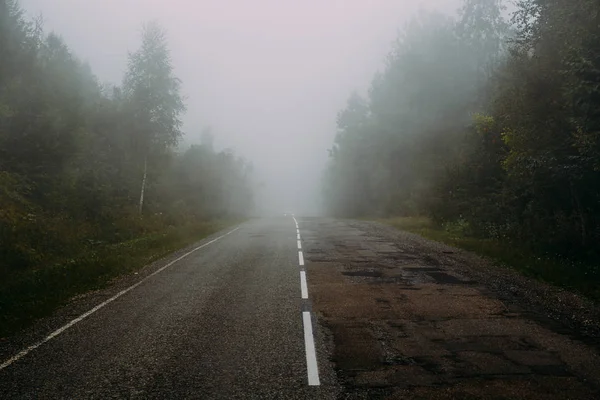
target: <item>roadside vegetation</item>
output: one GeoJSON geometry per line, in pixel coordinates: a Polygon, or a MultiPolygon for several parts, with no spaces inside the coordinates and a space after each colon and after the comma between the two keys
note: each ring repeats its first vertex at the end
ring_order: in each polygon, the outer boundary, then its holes
{"type": "Polygon", "coordinates": [[[338,116],[338,129],[324,181],[324,197],[332,215],[373,218],[419,217],[395,221],[396,225],[503,260],[528,274],[562,286],[578,289],[597,298],[593,286],[600,282],[600,146],[600,12],[594,0],[520,0],[506,9],[502,0],[465,0],[457,17],[424,13],[405,27],[391,49],[384,69],[374,77],[366,98],[354,92],[338,116]]]}
{"type": "Polygon", "coordinates": [[[464,232],[465,225],[451,223],[443,225],[437,224],[427,217],[394,217],[396,218],[379,219],[378,222],[390,225],[396,228],[414,233],[424,237],[485,256],[502,266],[514,269],[525,275],[556,286],[579,293],[595,301],[600,301],[600,269],[597,264],[584,262],[558,256],[554,254],[542,254],[533,251],[529,246],[495,239],[470,236],[464,232]]]}
{"type": "Polygon", "coordinates": [[[104,288],[115,278],[135,271],[213,233],[231,226],[238,222],[232,220],[189,224],[177,227],[173,227],[128,241],[109,245],[82,248],[80,253],[60,262],[39,268],[31,268],[15,272],[0,284],[0,295],[2,310],[0,318],[0,338],[17,332],[38,318],[46,316],[59,307],[65,304],[74,296],[92,290],[104,288]]]}
{"type": "Polygon", "coordinates": [[[229,150],[217,151],[213,144],[213,135],[208,128],[200,128],[203,142],[187,147],[180,145],[183,136],[181,118],[186,110],[179,80],[175,75],[170,57],[166,33],[156,22],[143,26],[140,47],[130,53],[121,86],[101,85],[88,65],[80,61],[56,33],[46,33],[38,20],[28,21],[16,0],[0,0],[0,336],[26,325],[34,318],[46,314],[75,294],[101,286],[113,277],[132,270],[222,228],[225,221],[243,219],[253,208],[252,166],[229,150]]]}

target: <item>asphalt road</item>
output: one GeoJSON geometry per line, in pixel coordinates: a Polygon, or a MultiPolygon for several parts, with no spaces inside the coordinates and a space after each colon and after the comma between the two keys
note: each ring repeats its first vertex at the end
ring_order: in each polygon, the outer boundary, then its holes
{"type": "MultiPolygon", "coordinates": [[[[309,386],[302,310],[309,309],[310,304],[301,298],[300,273],[296,228],[292,217],[248,221],[234,232],[202,248],[147,279],[137,286],[0,371],[0,399],[114,398],[283,399],[334,398],[335,384],[327,362],[321,363],[321,386],[309,386]]],[[[318,326],[314,324],[317,353],[326,352],[318,326]]],[[[203,241],[208,242],[224,232],[203,241]]]]}
{"type": "Polygon", "coordinates": [[[16,337],[0,341],[0,399],[345,399],[521,399],[550,400],[600,398],[600,352],[591,322],[599,320],[600,308],[575,294],[547,286],[470,254],[393,228],[366,221],[344,221],[320,218],[283,217],[248,221],[235,230],[220,233],[119,280],[103,291],[88,293],[16,337]]]}

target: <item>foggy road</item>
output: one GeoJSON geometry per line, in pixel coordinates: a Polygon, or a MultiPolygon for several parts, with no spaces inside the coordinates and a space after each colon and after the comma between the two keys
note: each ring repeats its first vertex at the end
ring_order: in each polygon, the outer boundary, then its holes
{"type": "MultiPolygon", "coordinates": [[[[523,293],[537,290],[531,282],[496,269],[467,253],[374,223],[282,216],[248,221],[236,229],[222,232],[147,268],[100,293],[84,296],[83,305],[70,305],[13,344],[13,355],[59,329],[59,334],[8,362],[0,372],[0,399],[53,398],[332,399],[435,399],[490,398],[500,392],[514,399],[590,399],[598,395],[600,358],[595,347],[578,332],[545,318],[552,312],[530,304],[523,293]]],[[[0,345],[4,363],[10,346],[0,345]]]]}
{"type": "MultiPolygon", "coordinates": [[[[313,386],[317,371],[307,371],[306,338],[306,317],[311,306],[302,297],[307,288],[301,287],[297,232],[292,216],[248,222],[224,237],[223,232],[203,242],[210,244],[190,254],[161,271],[0,371],[0,398],[199,398],[240,398],[281,399],[328,398],[331,374],[326,371],[327,363],[321,363],[321,386],[313,386]]],[[[323,351],[318,330],[314,328],[318,351],[323,351]]]]}
{"type": "Polygon", "coordinates": [[[598,0],[382,0],[378,1],[184,0],[0,0],[0,400],[9,399],[533,399],[600,399],[600,33],[598,0]]]}

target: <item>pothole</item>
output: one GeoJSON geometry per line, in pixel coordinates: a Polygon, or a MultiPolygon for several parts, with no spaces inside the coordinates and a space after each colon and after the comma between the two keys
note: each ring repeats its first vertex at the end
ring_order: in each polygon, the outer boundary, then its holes
{"type": "Polygon", "coordinates": [[[345,271],[341,273],[346,276],[359,277],[367,277],[378,278],[382,277],[382,273],[380,271],[372,270],[361,270],[357,271],[345,271]]]}

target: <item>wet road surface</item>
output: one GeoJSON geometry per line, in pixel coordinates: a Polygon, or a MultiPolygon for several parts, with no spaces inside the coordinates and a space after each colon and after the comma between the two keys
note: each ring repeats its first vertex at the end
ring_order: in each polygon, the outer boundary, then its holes
{"type": "MultiPolygon", "coordinates": [[[[296,229],[292,217],[248,221],[236,231],[182,259],[32,351],[0,372],[0,399],[113,398],[278,399],[333,398],[324,362],[320,387],[308,387],[296,229]]],[[[319,333],[315,327],[319,349],[319,333]]]]}
{"type": "Polygon", "coordinates": [[[485,269],[457,250],[372,223],[313,218],[283,217],[251,220],[229,234],[222,232],[120,281],[105,290],[83,296],[23,334],[0,343],[1,363],[75,319],[76,323],[0,370],[0,399],[105,399],[109,398],[210,399],[599,399],[600,367],[597,342],[541,317],[544,313],[530,308],[516,297],[509,300],[496,289],[499,278],[484,279],[485,269]],[[76,319],[99,304],[106,304],[81,320],[76,319]],[[306,353],[311,342],[314,338],[314,353],[306,353]],[[317,366],[311,378],[310,363],[317,366]],[[307,337],[307,322],[313,331],[307,337]]]}
{"type": "Polygon", "coordinates": [[[600,359],[597,346],[544,317],[544,311],[527,309],[518,299],[508,300],[500,293],[490,289],[486,279],[474,279],[484,267],[460,255],[458,250],[372,223],[311,219],[304,223],[305,252],[309,271],[309,290],[313,297],[313,309],[322,325],[332,333],[335,346],[331,356],[344,391],[343,398],[354,399],[589,399],[600,398],[600,359]]]}

